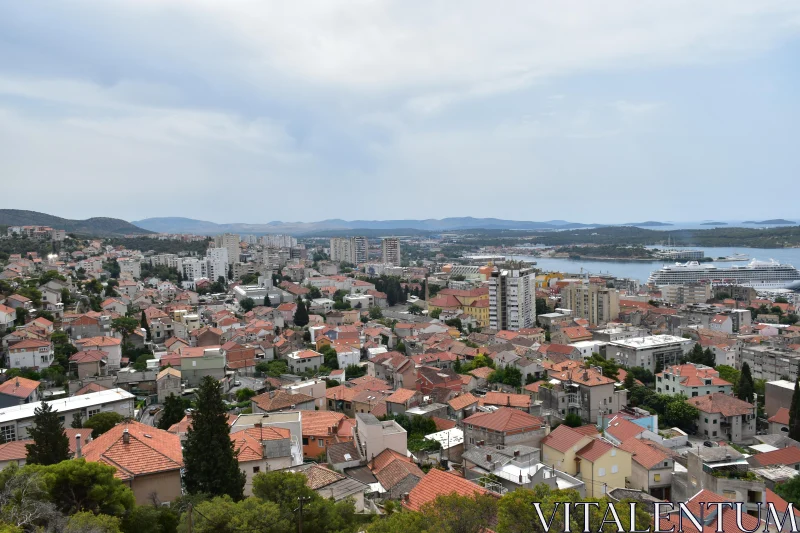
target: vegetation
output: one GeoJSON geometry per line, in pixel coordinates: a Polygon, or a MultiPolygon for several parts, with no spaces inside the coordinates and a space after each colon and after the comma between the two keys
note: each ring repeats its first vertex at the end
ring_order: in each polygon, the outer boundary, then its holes
{"type": "Polygon", "coordinates": [[[699,414],[698,409],[686,402],[686,398],[681,395],[675,395],[659,394],[651,389],[637,384],[629,390],[628,399],[630,405],[646,408],[660,415],[660,419],[668,427],[678,427],[682,429],[691,431],[699,414]]]}
{"type": "Polygon", "coordinates": [[[592,353],[591,357],[586,360],[586,364],[590,366],[596,366],[601,368],[603,376],[609,377],[615,380],[618,380],[618,371],[620,367],[613,359],[605,359],[597,353],[592,353]]]}
{"type": "Polygon", "coordinates": [[[302,299],[298,297],[297,302],[297,309],[294,316],[294,323],[296,326],[303,327],[309,324],[309,316],[308,311],[302,299]]]}
{"type": "Polygon", "coordinates": [[[742,400],[752,403],[755,390],[755,384],[751,374],[749,364],[745,361],[742,365],[741,372],[738,383],[736,393],[736,397],[742,400]]]}
{"type": "Polygon", "coordinates": [[[189,406],[189,401],[177,396],[171,394],[164,400],[164,407],[157,425],[158,428],[165,430],[169,429],[172,425],[181,421],[185,415],[185,411],[189,406]]]}
{"type": "Polygon", "coordinates": [[[508,366],[503,368],[494,370],[488,377],[487,381],[491,383],[499,383],[510,386],[517,387],[521,387],[522,383],[522,375],[520,370],[514,367],[508,366]]]}
{"type": "Polygon", "coordinates": [[[367,371],[366,366],[354,365],[348,365],[345,370],[345,374],[348,380],[357,378],[366,375],[367,371]]]}
{"type": "Polygon", "coordinates": [[[252,298],[246,297],[239,302],[239,304],[243,311],[246,313],[252,310],[255,306],[255,302],[252,298]]]}
{"type": "Polygon", "coordinates": [[[221,384],[211,376],[205,376],[202,381],[197,395],[196,410],[193,414],[184,449],[185,476],[184,481],[188,494],[207,494],[213,496],[227,495],[235,501],[242,500],[245,480],[245,474],[240,471],[233,442],[229,436],[227,413],[222,397],[221,384]]]}
{"type": "Polygon", "coordinates": [[[92,429],[92,438],[96,438],[98,437],[112,428],[116,425],[123,421],[122,415],[112,411],[98,413],[89,418],[84,424],[85,429],[86,428],[92,429]]]}
{"type": "Polygon", "coordinates": [[[283,374],[288,373],[288,363],[284,360],[276,359],[268,362],[264,361],[257,363],[256,367],[256,371],[263,375],[276,378],[283,374]]]}
{"type": "Polygon", "coordinates": [[[48,403],[42,401],[41,405],[34,410],[34,417],[33,426],[29,428],[28,432],[33,443],[26,446],[28,464],[50,465],[58,463],[69,458],[69,442],[58,414],[48,403]]]}
{"type": "Polygon", "coordinates": [[[575,413],[570,413],[565,416],[564,423],[565,425],[571,427],[580,427],[583,423],[581,416],[575,413]]]}

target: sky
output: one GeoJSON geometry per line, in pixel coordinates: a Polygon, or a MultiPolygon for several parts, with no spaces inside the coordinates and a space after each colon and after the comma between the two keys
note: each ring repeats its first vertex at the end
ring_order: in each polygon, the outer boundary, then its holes
{"type": "Polygon", "coordinates": [[[174,215],[217,222],[315,221],[330,218],[359,219],[438,218],[460,216],[609,223],[639,220],[685,220],[796,217],[800,182],[800,3],[795,0],[618,0],[613,2],[328,0],[227,2],[198,0],[77,1],[73,2],[0,2],[0,208],[28,209],[70,218],[109,216],[133,220],[174,215]]]}

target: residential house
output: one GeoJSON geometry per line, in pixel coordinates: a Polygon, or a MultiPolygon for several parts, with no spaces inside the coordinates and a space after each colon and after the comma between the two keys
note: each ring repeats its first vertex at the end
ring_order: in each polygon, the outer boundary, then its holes
{"type": "Polygon", "coordinates": [[[108,352],[96,349],[78,351],[69,358],[69,365],[70,373],[74,375],[79,379],[83,379],[89,377],[100,377],[108,375],[108,352]]]}
{"type": "Polygon", "coordinates": [[[115,477],[131,488],[138,505],[150,505],[154,502],[171,502],[182,495],[181,472],[184,465],[180,438],[176,435],[160,429],[133,421],[128,421],[115,426],[95,439],[85,444],[80,453],[87,461],[104,463],[116,468],[115,477]]]}
{"type": "Polygon", "coordinates": [[[213,327],[204,327],[199,329],[195,330],[190,333],[190,336],[193,340],[194,346],[202,347],[207,346],[218,346],[222,344],[221,340],[222,340],[223,331],[221,329],[213,327]]]}
{"type": "Polygon", "coordinates": [[[290,468],[289,471],[302,473],[307,477],[306,486],[314,491],[325,499],[331,499],[335,502],[352,499],[354,508],[357,513],[362,513],[366,510],[365,499],[365,494],[370,491],[370,486],[350,477],[317,464],[309,463],[290,468]]]}
{"type": "Polygon", "coordinates": [[[317,371],[324,363],[324,356],[321,354],[312,350],[301,350],[290,353],[286,356],[289,366],[290,372],[295,373],[302,373],[308,371],[317,371]]]}
{"type": "Polygon", "coordinates": [[[443,496],[455,493],[460,496],[471,497],[478,495],[487,495],[499,498],[499,494],[490,491],[459,476],[436,469],[431,469],[401,501],[404,508],[414,511],[420,511],[425,504],[432,502],[439,496],[443,496]]]}
{"type": "Polygon", "coordinates": [[[293,461],[291,441],[291,431],[285,428],[264,426],[261,424],[257,424],[253,427],[230,432],[230,437],[234,444],[240,469],[246,476],[244,492],[245,496],[252,496],[252,484],[254,476],[259,473],[288,468],[294,466],[293,461]]]}
{"type": "Polygon", "coordinates": [[[773,417],[768,418],[769,428],[769,434],[788,434],[789,430],[790,417],[789,416],[789,409],[781,406],[773,417]]]}
{"type": "Polygon", "coordinates": [[[404,494],[408,494],[425,475],[422,471],[410,458],[391,449],[387,448],[377,455],[368,463],[368,467],[384,490],[381,496],[385,499],[400,499],[404,494]]]}
{"type": "Polygon", "coordinates": [[[417,406],[421,403],[422,395],[420,392],[414,390],[401,388],[396,390],[389,396],[385,398],[387,414],[394,415],[404,414],[409,409],[417,406]]]}
{"type": "Polygon", "coordinates": [[[305,458],[313,460],[325,454],[329,445],[353,440],[352,430],[353,420],[348,418],[342,413],[326,411],[303,411],[301,414],[303,454],[305,458]]]}
{"type": "Polygon", "coordinates": [[[18,376],[7,380],[0,385],[0,408],[29,403],[37,403],[40,398],[39,392],[40,382],[22,377],[18,376]]]}
{"type": "Polygon", "coordinates": [[[592,333],[584,327],[578,326],[573,326],[571,327],[563,327],[551,334],[551,340],[553,343],[564,344],[569,344],[592,340],[592,333]]]}
{"type": "Polygon", "coordinates": [[[642,491],[661,500],[671,501],[672,476],[674,467],[674,455],[672,451],[648,439],[629,438],[618,447],[631,454],[631,473],[628,479],[628,487],[642,491]]]}
{"type": "Polygon", "coordinates": [[[756,417],[755,408],[752,404],[723,393],[714,393],[709,395],[690,398],[686,401],[699,410],[697,433],[713,440],[724,439],[737,443],[749,443],[756,434],[756,417]]]}
{"type": "Polygon", "coordinates": [[[251,407],[253,413],[265,413],[281,411],[314,411],[316,407],[315,399],[311,396],[299,393],[295,394],[282,390],[271,390],[251,398],[251,407]]]}
{"type": "Polygon", "coordinates": [[[600,415],[618,412],[627,404],[627,391],[615,389],[616,380],[603,376],[601,368],[584,368],[584,365],[575,361],[565,361],[558,364],[543,362],[551,381],[538,389],[538,397],[542,402],[542,409],[550,409],[563,418],[568,414],[572,413],[580,415],[585,422],[597,421],[600,415]]]}
{"type": "Polygon", "coordinates": [[[441,388],[457,392],[461,391],[462,382],[459,375],[450,370],[424,366],[421,366],[416,369],[417,373],[416,388],[424,394],[428,394],[435,388],[441,388]]]}
{"type": "Polygon", "coordinates": [[[479,403],[479,399],[470,393],[465,393],[451,399],[447,402],[448,408],[448,413],[449,417],[459,421],[472,416],[477,410],[479,403]]]}
{"type": "Polygon", "coordinates": [[[733,394],[733,385],[719,377],[719,372],[713,368],[704,365],[688,364],[669,366],[656,375],[656,391],[661,394],[674,395],[682,395],[686,397],[695,397],[716,393],[733,394]]]}
{"type": "Polygon", "coordinates": [[[100,350],[107,353],[107,362],[109,371],[117,370],[121,367],[122,351],[122,339],[106,336],[92,337],[79,339],[74,342],[75,346],[80,350],[100,350]]]}
{"type": "Polygon", "coordinates": [[[205,346],[203,347],[197,347],[181,348],[179,352],[180,360],[181,377],[187,383],[190,388],[198,387],[204,377],[209,376],[221,381],[225,378],[225,367],[226,361],[224,349],[220,346],[205,346]]]}
{"type": "Polygon", "coordinates": [[[2,304],[0,304],[0,333],[5,331],[13,327],[16,319],[16,311],[15,309],[2,304]]]}
{"type": "Polygon", "coordinates": [[[478,412],[462,420],[461,425],[464,431],[465,441],[465,448],[469,449],[472,445],[488,445],[492,446],[501,445],[507,446],[519,444],[538,448],[542,439],[549,433],[549,428],[543,418],[537,417],[513,408],[502,407],[494,411],[486,412],[478,412]]]}
{"type": "Polygon", "coordinates": [[[156,387],[159,403],[163,404],[170,395],[180,397],[182,392],[181,381],[181,371],[174,368],[168,367],[158,372],[156,379],[156,387]]]}
{"type": "Polygon", "coordinates": [[[404,456],[407,454],[407,431],[393,420],[381,421],[371,414],[367,413],[357,413],[355,417],[356,423],[354,427],[354,439],[359,451],[360,455],[370,461],[386,449],[391,449],[404,456]]]}
{"type": "Polygon", "coordinates": [[[8,368],[46,368],[50,366],[54,359],[53,345],[50,341],[31,339],[25,339],[8,347],[7,364],[8,368]]]}
{"type": "Polygon", "coordinates": [[[796,471],[800,471],[800,448],[793,446],[788,446],[783,448],[761,453],[757,453],[749,457],[747,460],[751,467],[757,468],[766,467],[786,466],[796,471]]]}

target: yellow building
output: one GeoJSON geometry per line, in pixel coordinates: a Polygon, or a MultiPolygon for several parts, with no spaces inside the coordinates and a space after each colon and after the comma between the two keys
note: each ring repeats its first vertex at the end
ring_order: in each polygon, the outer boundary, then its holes
{"type": "Polygon", "coordinates": [[[488,297],[485,299],[478,299],[468,305],[463,305],[463,313],[473,316],[481,328],[489,326],[489,302],[488,297]]]}
{"type": "Polygon", "coordinates": [[[614,446],[606,441],[591,437],[562,424],[541,441],[542,462],[582,480],[586,485],[586,496],[594,498],[603,497],[609,489],[626,487],[626,477],[631,476],[631,454],[614,446]]]}
{"type": "Polygon", "coordinates": [[[549,288],[551,281],[555,279],[560,280],[564,279],[564,274],[559,272],[553,272],[549,273],[545,273],[539,274],[535,277],[535,286],[537,289],[544,288],[549,288]]]}

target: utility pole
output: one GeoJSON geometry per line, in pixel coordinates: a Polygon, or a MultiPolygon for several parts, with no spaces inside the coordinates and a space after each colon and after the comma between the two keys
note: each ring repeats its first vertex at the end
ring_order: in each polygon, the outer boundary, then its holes
{"type": "Polygon", "coordinates": [[[298,533],[302,533],[303,515],[303,504],[311,500],[311,497],[298,497],[299,507],[294,511],[299,511],[298,529],[298,533]]]}
{"type": "Polygon", "coordinates": [[[187,510],[187,531],[188,533],[192,533],[193,529],[193,507],[191,503],[188,503],[187,510]]]}

